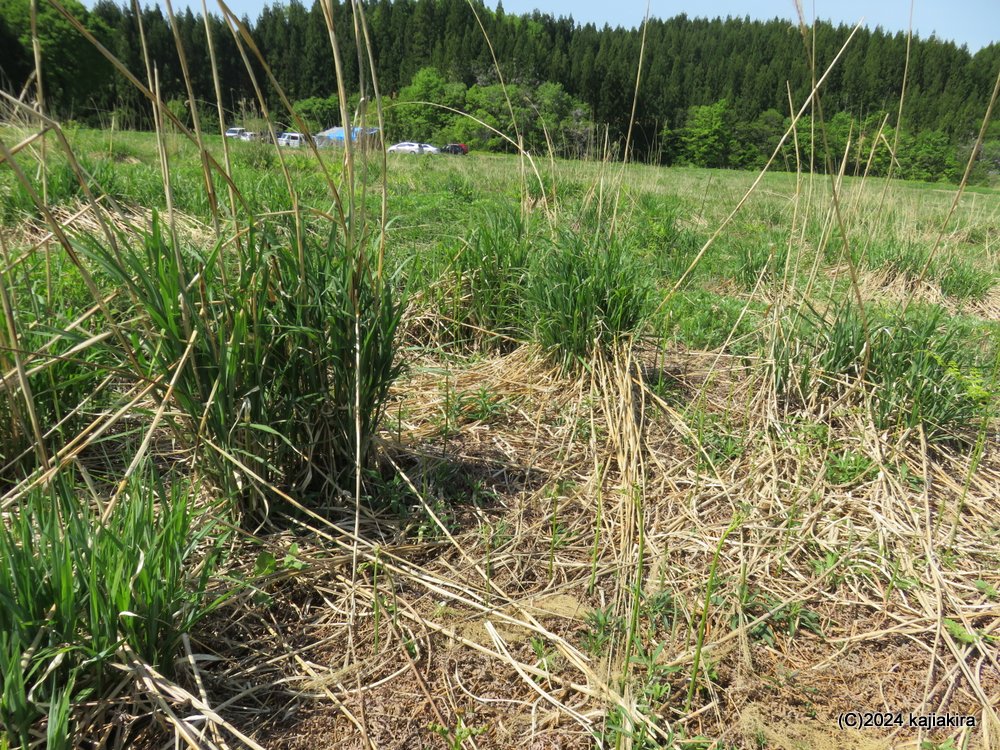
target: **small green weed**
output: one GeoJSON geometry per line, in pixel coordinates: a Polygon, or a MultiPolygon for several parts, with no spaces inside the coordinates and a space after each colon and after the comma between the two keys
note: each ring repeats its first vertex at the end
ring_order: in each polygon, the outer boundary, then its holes
{"type": "Polygon", "coordinates": [[[681,611],[674,596],[668,591],[663,590],[656,593],[645,599],[642,610],[644,615],[647,619],[652,630],[663,629],[669,629],[681,611]]]}
{"type": "Polygon", "coordinates": [[[838,486],[847,486],[862,481],[874,471],[875,467],[871,459],[864,455],[847,448],[828,455],[825,470],[825,476],[828,483],[838,486]]]}
{"type": "Polygon", "coordinates": [[[663,746],[651,733],[645,725],[636,723],[621,707],[615,706],[606,716],[604,726],[596,735],[600,748],[612,748],[621,747],[626,737],[633,750],[654,750],[663,746]]]}
{"type": "Polygon", "coordinates": [[[485,553],[484,567],[488,575],[493,576],[493,555],[494,551],[501,548],[513,539],[513,531],[509,522],[505,519],[500,519],[495,522],[482,524],[479,528],[480,535],[486,548],[485,553]]]}
{"type": "Polygon", "coordinates": [[[986,581],[981,579],[976,579],[975,584],[978,591],[990,599],[996,601],[1000,601],[1000,591],[993,585],[986,581]]]}
{"type": "Polygon", "coordinates": [[[596,609],[587,614],[585,619],[588,629],[584,634],[583,641],[584,648],[591,654],[595,656],[601,656],[616,634],[623,632],[624,624],[622,620],[614,615],[611,606],[596,609]]]}
{"type": "Polygon", "coordinates": [[[738,434],[722,419],[713,415],[700,411],[696,412],[691,436],[685,437],[684,442],[696,449],[699,466],[703,468],[720,467],[740,457],[745,450],[744,439],[738,434]]]}
{"type": "Polygon", "coordinates": [[[959,750],[953,738],[948,738],[941,743],[929,740],[920,741],[920,750],[959,750]]]}
{"type": "Polygon", "coordinates": [[[647,375],[646,385],[653,394],[666,403],[675,407],[682,406],[685,402],[685,390],[683,384],[676,378],[661,369],[657,369],[651,375],[647,375]]]}
{"type": "Polygon", "coordinates": [[[904,462],[899,462],[892,467],[892,471],[904,486],[914,491],[920,491],[924,488],[925,484],[924,478],[910,469],[909,465],[904,462]]]}
{"type": "Polygon", "coordinates": [[[444,740],[450,750],[462,750],[464,746],[464,742],[469,739],[483,734],[488,731],[488,727],[471,727],[466,725],[464,717],[459,713],[454,727],[446,727],[439,724],[433,723],[429,725],[429,729],[444,740]]]}
{"type": "MultiPolygon", "coordinates": [[[[798,602],[790,602],[780,607],[769,616],[749,629],[748,634],[751,639],[761,641],[770,646],[775,646],[777,634],[783,634],[794,639],[801,631],[807,631],[822,637],[819,615],[798,602]]],[[[765,615],[778,605],[779,601],[749,585],[744,584],[738,587],[736,610],[731,620],[731,626],[736,629],[765,615]]]]}
{"type": "Polygon", "coordinates": [[[474,392],[465,392],[459,395],[459,400],[463,414],[473,421],[488,423],[503,417],[510,409],[508,402],[502,397],[496,394],[486,386],[482,386],[474,392]]]}
{"type": "Polygon", "coordinates": [[[659,706],[672,693],[672,685],[669,678],[681,671],[682,667],[678,666],[669,666],[660,661],[667,644],[661,643],[655,646],[644,647],[640,644],[637,652],[631,656],[630,661],[632,665],[640,667],[639,679],[640,683],[639,691],[648,707],[653,708],[659,706]]]}
{"type": "Polygon", "coordinates": [[[835,586],[843,581],[843,576],[839,573],[833,573],[829,575],[841,562],[841,555],[832,551],[827,551],[822,557],[810,561],[810,565],[817,576],[828,576],[829,585],[835,586]]]}
{"type": "Polygon", "coordinates": [[[537,660],[536,664],[542,669],[549,671],[555,659],[558,658],[558,652],[548,648],[544,639],[534,636],[530,638],[530,644],[537,660]]]}
{"type": "Polygon", "coordinates": [[[483,540],[491,550],[499,549],[505,545],[513,539],[513,529],[510,523],[507,519],[500,519],[494,522],[483,524],[480,528],[480,533],[483,540]]]}

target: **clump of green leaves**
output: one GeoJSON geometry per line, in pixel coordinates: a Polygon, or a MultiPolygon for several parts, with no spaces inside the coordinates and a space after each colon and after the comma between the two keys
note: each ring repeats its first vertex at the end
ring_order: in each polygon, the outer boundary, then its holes
{"type": "Polygon", "coordinates": [[[238,165],[255,170],[269,170],[274,167],[277,157],[274,145],[265,142],[262,138],[248,142],[235,143],[234,160],[238,165]]]}
{"type": "Polygon", "coordinates": [[[744,313],[744,303],[739,300],[703,290],[682,291],[672,294],[662,306],[656,325],[666,336],[694,350],[714,350],[724,345],[729,340],[728,350],[737,354],[748,353],[754,347],[754,335],[759,317],[759,311],[754,304],[744,313]]]}
{"type": "Polygon", "coordinates": [[[1000,591],[992,584],[982,579],[976,579],[975,584],[977,590],[988,598],[996,601],[1000,601],[1000,591]]]}
{"type": "Polygon", "coordinates": [[[909,280],[914,280],[920,277],[928,265],[929,251],[925,248],[912,242],[902,241],[891,239],[874,241],[863,258],[864,265],[873,270],[885,272],[892,275],[901,276],[909,280]]]}
{"type": "Polygon", "coordinates": [[[435,723],[429,724],[429,729],[443,739],[450,750],[463,750],[465,741],[483,734],[487,731],[488,727],[471,727],[465,724],[465,720],[463,716],[459,715],[456,720],[455,727],[448,727],[435,723]]]}
{"type": "Polygon", "coordinates": [[[738,587],[735,609],[730,624],[734,629],[759,620],[748,632],[750,638],[774,647],[778,634],[794,639],[799,633],[807,631],[822,637],[819,615],[799,602],[790,602],[780,606],[780,601],[750,585],[743,584],[738,587]]]}
{"type": "Polygon", "coordinates": [[[855,451],[846,448],[839,451],[833,452],[828,455],[825,470],[825,477],[830,484],[843,486],[849,485],[862,480],[873,472],[875,467],[870,458],[855,451]]]}
{"type": "Polygon", "coordinates": [[[585,618],[587,630],[584,634],[584,648],[591,654],[595,656],[601,656],[613,638],[624,630],[624,624],[621,618],[615,615],[611,607],[599,608],[588,613],[585,618]]]}
{"type": "Polygon", "coordinates": [[[660,276],[672,284],[686,271],[701,245],[699,237],[681,223],[682,204],[678,201],[642,192],[635,196],[637,206],[629,230],[638,250],[648,258],[648,262],[657,268],[660,276]]]}
{"type": "Polygon", "coordinates": [[[39,450],[50,456],[80,433],[108,401],[101,384],[108,378],[109,359],[99,349],[86,345],[90,323],[72,325],[93,303],[86,300],[79,274],[65,261],[58,259],[52,265],[53,286],[49,295],[31,278],[43,271],[40,258],[23,265],[24,276],[12,283],[8,294],[17,307],[12,310],[14,320],[8,321],[0,306],[0,379],[7,376],[0,392],[0,487],[23,480],[39,465],[39,450]],[[18,352],[26,374],[25,391],[19,378],[11,375],[16,370],[14,352],[18,352]],[[36,422],[42,436],[41,445],[36,444],[32,420],[36,422]]]}
{"type": "Polygon", "coordinates": [[[759,280],[772,281],[781,277],[784,273],[788,257],[788,245],[784,242],[767,241],[771,237],[765,236],[748,240],[740,244],[738,251],[738,263],[735,274],[736,281],[746,289],[753,289],[757,284],[759,280]]]}
{"type": "Polygon", "coordinates": [[[718,467],[740,457],[745,450],[744,439],[735,429],[722,418],[699,410],[695,412],[691,435],[684,438],[685,442],[696,450],[699,464],[702,468],[718,467]]]}
{"type": "Polygon", "coordinates": [[[623,708],[616,706],[606,715],[604,727],[595,733],[599,747],[621,747],[626,738],[634,750],[652,750],[664,746],[658,738],[653,736],[647,726],[636,721],[629,716],[623,708]]]}

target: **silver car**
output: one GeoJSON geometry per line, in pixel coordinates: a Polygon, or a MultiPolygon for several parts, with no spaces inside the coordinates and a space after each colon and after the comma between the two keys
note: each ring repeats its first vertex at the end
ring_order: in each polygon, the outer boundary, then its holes
{"type": "Polygon", "coordinates": [[[391,153],[429,154],[435,154],[439,152],[439,149],[430,144],[413,142],[402,142],[389,147],[386,152],[391,153]]]}

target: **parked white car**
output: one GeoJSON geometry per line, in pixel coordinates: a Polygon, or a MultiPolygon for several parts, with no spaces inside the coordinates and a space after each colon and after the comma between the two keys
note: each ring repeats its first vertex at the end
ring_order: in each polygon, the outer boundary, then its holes
{"type": "Polygon", "coordinates": [[[231,127],[225,131],[225,137],[230,138],[234,138],[241,139],[247,131],[241,127],[231,127]]]}
{"type": "Polygon", "coordinates": [[[307,143],[308,136],[304,134],[295,132],[287,132],[278,137],[278,145],[283,146],[297,148],[301,147],[307,143]]]}
{"type": "Polygon", "coordinates": [[[249,131],[244,131],[240,136],[241,140],[246,141],[252,141],[257,140],[258,136],[257,132],[249,131]]]}
{"type": "Polygon", "coordinates": [[[432,154],[439,153],[439,149],[432,145],[424,143],[410,142],[402,142],[389,147],[386,152],[390,153],[432,154]]]}

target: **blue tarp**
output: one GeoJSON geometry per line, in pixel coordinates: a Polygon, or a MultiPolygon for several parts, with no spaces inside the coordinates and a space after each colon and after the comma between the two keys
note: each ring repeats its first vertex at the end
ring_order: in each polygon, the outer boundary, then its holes
{"type": "MultiPolygon", "coordinates": [[[[324,139],[335,142],[345,142],[345,128],[341,127],[333,127],[316,135],[316,139],[324,139]]],[[[378,134],[378,128],[371,128],[363,129],[360,127],[355,127],[351,129],[351,140],[355,141],[362,137],[366,136],[370,138],[378,134]]]]}

